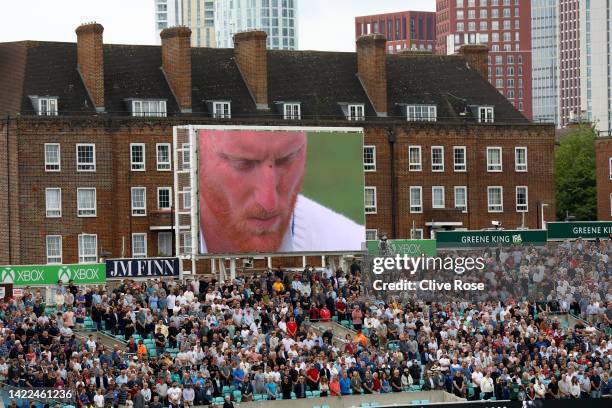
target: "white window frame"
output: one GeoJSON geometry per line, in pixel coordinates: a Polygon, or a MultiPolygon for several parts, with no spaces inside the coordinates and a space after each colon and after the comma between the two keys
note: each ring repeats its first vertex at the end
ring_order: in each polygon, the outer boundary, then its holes
{"type": "Polygon", "coordinates": [[[191,253],[193,245],[191,233],[190,231],[183,231],[179,233],[179,249],[180,253],[187,254],[191,253]],[[189,242],[189,245],[186,245],[187,242],[189,242]]]}
{"type": "Polygon", "coordinates": [[[528,170],[528,148],[525,146],[518,146],[520,147],[515,147],[515,171],[518,172],[527,172],[528,170]],[[519,153],[520,151],[524,151],[525,161],[524,163],[519,163],[519,153]]]}
{"type": "Polygon", "coordinates": [[[365,119],[365,105],[363,104],[349,104],[347,107],[347,119],[350,121],[364,121],[365,119]]]}
{"type": "Polygon", "coordinates": [[[367,145],[363,147],[364,151],[364,171],[367,172],[375,172],[376,170],[376,146],[372,145],[367,145]],[[371,149],[372,162],[368,163],[366,161],[366,151],[367,149],[371,149]]]}
{"type": "Polygon", "coordinates": [[[365,214],[376,214],[377,212],[377,190],[375,186],[366,186],[364,189],[364,204],[365,214]],[[373,192],[373,206],[369,206],[367,202],[367,192],[369,191],[373,192]]]}
{"type": "Polygon", "coordinates": [[[377,240],[378,238],[378,230],[376,229],[366,229],[366,236],[365,234],[366,241],[369,240],[377,240]],[[373,234],[374,238],[369,239],[368,234],[373,234]]]}
{"type": "Polygon", "coordinates": [[[524,212],[528,212],[528,186],[516,186],[515,192],[516,212],[520,213],[524,212]],[[524,187],[525,191],[525,204],[521,204],[519,209],[519,189],[523,189],[524,187]]]}
{"type": "Polygon", "coordinates": [[[62,264],[63,262],[62,235],[46,235],[46,264],[62,264]],[[49,253],[50,249],[50,239],[57,239],[59,243],[59,256],[55,255],[49,253]]]}
{"type": "Polygon", "coordinates": [[[44,143],[44,149],[45,171],[47,172],[61,172],[61,147],[59,143],[44,143]],[[57,162],[55,163],[48,160],[47,151],[47,147],[57,147],[57,162]]]}
{"type": "Polygon", "coordinates": [[[138,172],[146,171],[146,149],[144,143],[130,143],[130,157],[131,171],[140,171],[138,172]],[[134,161],[134,148],[142,148],[142,161],[134,161]]]}
{"type": "Polygon", "coordinates": [[[172,167],[172,149],[170,143],[156,143],[156,165],[157,171],[171,171],[172,167]],[[160,147],[166,147],[168,150],[168,161],[160,161],[160,157],[159,153],[160,151],[160,147]]]}
{"type": "Polygon", "coordinates": [[[460,209],[463,213],[467,213],[468,211],[468,197],[467,186],[455,186],[454,189],[454,208],[456,209],[460,209]],[[459,191],[463,189],[465,202],[464,205],[460,205],[457,201],[457,197],[458,197],[457,191],[459,191]]]}
{"type": "Polygon", "coordinates": [[[466,146],[453,146],[453,160],[454,172],[466,172],[467,170],[467,151],[466,146]],[[459,163],[456,161],[456,157],[455,152],[460,150],[464,151],[463,152],[463,163],[459,163]]]}
{"type": "Polygon", "coordinates": [[[161,211],[166,211],[171,210],[172,206],[172,187],[158,187],[157,190],[157,209],[161,211]],[[160,197],[160,192],[165,190],[168,191],[169,202],[169,206],[167,207],[163,207],[161,206],[160,197]]]}
{"type": "Polygon", "coordinates": [[[610,157],[609,160],[609,179],[612,180],[612,157],[610,157]]]}
{"type": "Polygon", "coordinates": [[[419,145],[410,145],[408,148],[408,160],[409,164],[408,167],[409,171],[422,171],[422,147],[419,145]],[[419,159],[418,163],[416,162],[411,162],[411,154],[410,154],[413,149],[419,150],[418,151],[418,159],[419,159]]]}
{"type": "Polygon", "coordinates": [[[610,213],[612,217],[612,192],[610,195],[610,213]]]}
{"type": "Polygon", "coordinates": [[[38,98],[38,116],[58,116],[58,99],[49,97],[38,98]],[[43,102],[46,102],[46,107],[43,112],[43,102]]]}
{"type": "Polygon", "coordinates": [[[503,187],[501,186],[488,186],[487,189],[487,194],[488,212],[491,213],[502,213],[503,211],[503,187]],[[494,189],[499,190],[500,192],[500,196],[501,202],[498,206],[498,204],[491,204],[491,202],[490,197],[491,199],[490,192],[494,189]],[[495,206],[495,208],[491,207],[495,206]],[[499,206],[499,208],[496,207],[499,206]]]}
{"type": "Polygon", "coordinates": [[[423,211],[423,197],[422,186],[410,186],[409,191],[409,209],[410,213],[422,213],[423,211]],[[413,201],[414,197],[413,195],[413,191],[418,191],[419,193],[419,200],[418,204],[413,201]]]}
{"type": "Polygon", "coordinates": [[[437,105],[407,105],[406,109],[407,117],[407,121],[418,121],[437,122],[437,105]]]}
{"type": "Polygon", "coordinates": [[[173,245],[173,233],[171,232],[164,231],[158,233],[157,251],[157,255],[160,256],[172,256],[174,246],[173,245]],[[169,236],[170,238],[170,252],[168,253],[162,253],[161,248],[161,238],[163,237],[167,237],[169,236]]]}
{"type": "Polygon", "coordinates": [[[62,195],[61,188],[57,188],[53,187],[54,188],[45,188],[45,200],[46,218],[62,218],[62,195]],[[56,191],[59,193],[58,206],[57,208],[49,208],[49,199],[48,194],[52,191],[56,191]]]}
{"type": "Polygon", "coordinates": [[[80,264],[87,263],[97,263],[98,259],[98,247],[97,234],[78,234],[78,248],[79,262],[80,264]],[[95,255],[89,254],[84,254],[83,241],[81,240],[86,237],[94,237],[95,241],[95,255]],[[94,260],[89,260],[92,259],[94,260]]]}
{"type": "Polygon", "coordinates": [[[478,110],[478,119],[479,123],[494,123],[494,108],[490,106],[487,106],[483,107],[479,107],[478,110]]]}
{"type": "Polygon", "coordinates": [[[147,210],[146,187],[142,186],[134,186],[136,187],[131,187],[130,191],[131,211],[132,216],[137,217],[142,217],[147,215],[147,210]],[[144,192],[143,199],[143,207],[135,207],[134,202],[134,192],[137,190],[141,190],[144,192]]]}
{"type": "Polygon", "coordinates": [[[445,187],[443,186],[432,186],[431,190],[432,196],[431,194],[432,200],[432,208],[435,209],[444,209],[445,207],[445,187]],[[442,203],[440,204],[436,204],[435,199],[436,191],[441,191],[442,193],[441,198],[442,196],[442,203]]]}
{"type": "Polygon", "coordinates": [[[77,217],[84,218],[93,217],[97,217],[97,189],[94,187],[85,187],[81,188],[77,188],[77,217]],[[79,192],[85,190],[93,190],[94,206],[87,208],[83,208],[79,207],[79,192]]]}
{"type": "Polygon", "coordinates": [[[182,169],[185,170],[189,170],[191,167],[191,162],[190,147],[189,143],[183,143],[182,146],[182,169]]]}
{"type": "Polygon", "coordinates": [[[285,120],[300,120],[301,118],[301,104],[297,103],[284,103],[283,106],[283,116],[285,120]]]}
{"type": "Polygon", "coordinates": [[[488,172],[502,172],[503,168],[503,158],[502,156],[503,152],[502,147],[495,146],[493,147],[487,147],[486,149],[487,171],[488,172]],[[489,152],[493,152],[491,151],[499,151],[499,164],[495,163],[490,162],[491,156],[490,158],[489,152]]]}
{"type": "Polygon", "coordinates": [[[145,233],[132,233],[132,241],[131,245],[132,253],[132,258],[146,258],[147,256],[147,234],[145,233]],[[136,253],[135,250],[135,238],[138,238],[144,238],[143,242],[144,244],[144,252],[136,253]]]}
{"type": "Polygon", "coordinates": [[[189,187],[184,187],[182,191],[179,192],[179,196],[180,194],[182,198],[181,200],[182,204],[182,210],[190,210],[191,208],[191,188],[189,187]]]}
{"type": "Polygon", "coordinates": [[[213,117],[217,119],[231,119],[231,101],[215,101],[212,103],[213,107],[213,117]]]}
{"type": "Polygon", "coordinates": [[[422,228],[416,228],[412,229],[411,227],[410,232],[410,239],[423,239],[424,235],[423,236],[424,232],[422,228]]]}
{"type": "Polygon", "coordinates": [[[96,145],[92,143],[77,143],[76,146],[76,164],[77,172],[96,172],[96,145]],[[79,160],[79,147],[92,147],[92,156],[93,160],[92,163],[81,163],[79,160]],[[91,166],[91,168],[88,167],[91,166]]]}
{"type": "Polygon", "coordinates": [[[165,100],[132,100],[132,116],[137,117],[167,117],[167,105],[165,100]],[[157,110],[152,110],[154,104],[158,104],[157,110]]]}
{"type": "Polygon", "coordinates": [[[432,172],[444,172],[445,168],[444,151],[444,146],[432,146],[431,149],[431,166],[432,172]],[[437,150],[441,150],[442,163],[440,164],[435,164],[434,161],[434,151],[437,150]],[[437,166],[441,166],[442,167],[437,167],[437,166]]]}

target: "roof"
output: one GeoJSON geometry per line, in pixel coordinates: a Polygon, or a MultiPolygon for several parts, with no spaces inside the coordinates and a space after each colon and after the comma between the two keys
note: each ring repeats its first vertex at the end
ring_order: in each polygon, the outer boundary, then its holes
{"type": "MultiPolygon", "coordinates": [[[[344,120],[339,103],[364,103],[366,118],[377,116],[356,74],[357,53],[305,51],[268,51],[268,93],[271,110],[258,110],[234,60],[232,49],[192,48],[192,115],[207,117],[211,115],[205,101],[218,100],[230,100],[232,104],[232,118],[281,116],[274,108],[274,102],[281,101],[301,102],[302,119],[344,120]]],[[[469,105],[494,105],[496,123],[528,123],[527,119],[476,71],[470,68],[461,56],[414,55],[387,55],[388,116],[400,118],[402,104],[436,104],[438,111],[438,122],[459,122],[464,120],[459,114],[469,105]]],[[[35,113],[29,96],[57,96],[59,115],[97,115],[77,68],[76,43],[23,41],[11,43],[0,43],[0,113],[28,115],[35,113]]],[[[161,69],[161,46],[152,46],[104,44],[105,95],[106,115],[129,115],[128,99],[163,99],[167,101],[168,117],[181,115],[178,105],[161,69]]]]}

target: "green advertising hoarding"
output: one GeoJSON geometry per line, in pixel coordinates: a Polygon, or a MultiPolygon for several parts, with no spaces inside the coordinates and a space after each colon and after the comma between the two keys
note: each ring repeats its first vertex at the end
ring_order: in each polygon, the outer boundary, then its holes
{"type": "Polygon", "coordinates": [[[548,235],[548,239],[552,241],[559,240],[583,238],[583,239],[608,238],[612,232],[612,221],[602,221],[600,222],[547,222],[548,235]]]}
{"type": "Polygon", "coordinates": [[[497,247],[516,246],[545,246],[547,239],[547,232],[544,230],[486,230],[482,231],[441,231],[436,233],[437,249],[460,249],[497,247]]]}
{"type": "MultiPolygon", "coordinates": [[[[413,257],[418,257],[424,254],[430,256],[435,257],[437,252],[436,244],[436,240],[388,240],[387,242],[390,252],[395,255],[396,254],[405,255],[413,257]]],[[[369,253],[374,256],[379,256],[380,254],[379,241],[375,240],[368,240],[366,243],[366,247],[369,253]]]]}
{"type": "Polygon", "coordinates": [[[65,283],[72,279],[77,284],[105,284],[106,278],[105,264],[70,264],[68,265],[30,265],[26,266],[22,265],[0,266],[0,283],[11,283],[15,286],[48,285],[55,285],[60,279],[65,283]]]}

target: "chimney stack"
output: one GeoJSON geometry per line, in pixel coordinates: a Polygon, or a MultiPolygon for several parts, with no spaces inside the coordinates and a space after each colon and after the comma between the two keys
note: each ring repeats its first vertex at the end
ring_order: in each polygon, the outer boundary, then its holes
{"type": "Polygon", "coordinates": [[[487,62],[489,50],[486,45],[472,44],[468,44],[470,45],[465,45],[460,48],[459,53],[467,62],[469,67],[479,72],[484,79],[488,80],[488,64],[487,62]]]}
{"type": "Polygon", "coordinates": [[[182,112],[187,113],[192,113],[192,80],[191,57],[191,30],[186,27],[173,27],[164,29],[160,34],[162,45],[162,69],[182,112]]]}
{"type": "Polygon", "coordinates": [[[269,109],[268,100],[268,81],[267,58],[267,49],[266,44],[267,34],[263,31],[249,31],[234,34],[234,56],[240,72],[255,102],[258,109],[269,109]]]}
{"type": "Polygon", "coordinates": [[[387,116],[387,97],[386,52],[386,40],[385,36],[379,34],[360,36],[357,41],[357,73],[362,85],[372,104],[378,116],[387,116]]]}
{"type": "Polygon", "coordinates": [[[82,24],[76,29],[77,39],[77,68],[81,76],[87,90],[95,107],[96,111],[103,112],[105,108],[104,81],[104,63],[103,40],[103,33],[104,29],[102,25],[96,23],[82,24]]]}

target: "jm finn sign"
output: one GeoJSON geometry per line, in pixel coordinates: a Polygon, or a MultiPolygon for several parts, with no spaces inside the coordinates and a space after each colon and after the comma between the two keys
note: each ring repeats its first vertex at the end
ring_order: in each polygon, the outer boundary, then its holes
{"type": "Polygon", "coordinates": [[[171,277],[179,277],[181,274],[180,262],[178,258],[139,258],[137,259],[112,259],[106,260],[106,275],[107,279],[140,278],[171,277]]]}

